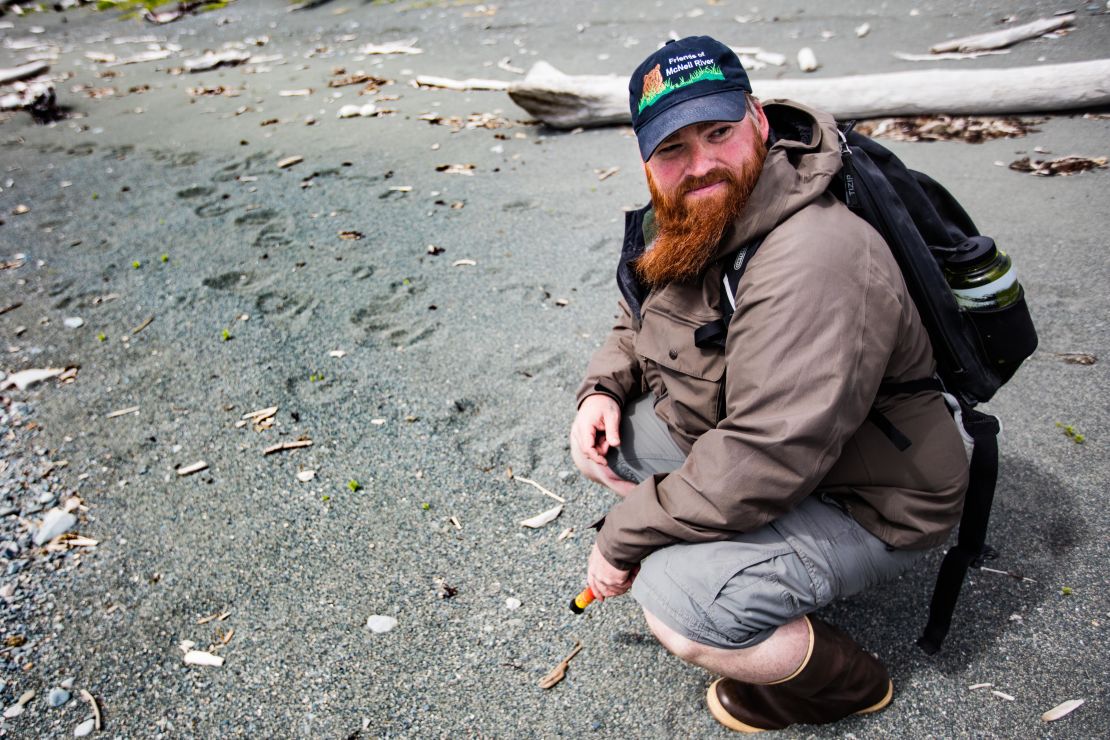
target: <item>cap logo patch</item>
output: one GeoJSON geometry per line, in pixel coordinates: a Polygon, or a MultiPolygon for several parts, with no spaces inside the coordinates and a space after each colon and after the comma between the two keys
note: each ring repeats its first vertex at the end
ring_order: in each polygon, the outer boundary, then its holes
{"type": "Polygon", "coordinates": [[[669,93],[703,80],[726,80],[719,66],[706,57],[706,53],[703,51],[670,58],[666,61],[668,65],[664,73],[659,63],[643,77],[642,96],[638,104],[638,112],[641,112],[669,93]],[[683,72],[689,73],[682,77],[683,72]]]}

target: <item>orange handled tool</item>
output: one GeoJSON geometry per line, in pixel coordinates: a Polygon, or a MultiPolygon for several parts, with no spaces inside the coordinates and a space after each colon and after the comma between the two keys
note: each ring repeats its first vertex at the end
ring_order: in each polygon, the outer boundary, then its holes
{"type": "Polygon", "coordinates": [[[583,613],[587,606],[593,602],[596,598],[591,588],[587,587],[570,602],[570,610],[577,615],[583,613]]]}

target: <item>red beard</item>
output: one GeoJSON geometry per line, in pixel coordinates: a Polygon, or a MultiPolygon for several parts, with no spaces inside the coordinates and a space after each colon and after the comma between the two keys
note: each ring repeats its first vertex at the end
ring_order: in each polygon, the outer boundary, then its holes
{"type": "Polygon", "coordinates": [[[682,181],[675,192],[663,192],[657,185],[649,169],[645,168],[659,234],[649,249],[635,261],[634,266],[641,279],[651,287],[661,287],[671,282],[690,282],[699,276],[714,257],[725,230],[743,211],[760,176],[767,151],[765,144],[757,136],[754,159],[739,173],[719,167],[700,177],[688,177],[682,181]],[[726,187],[719,192],[701,197],[691,204],[685,196],[689,191],[722,181],[726,187]]]}

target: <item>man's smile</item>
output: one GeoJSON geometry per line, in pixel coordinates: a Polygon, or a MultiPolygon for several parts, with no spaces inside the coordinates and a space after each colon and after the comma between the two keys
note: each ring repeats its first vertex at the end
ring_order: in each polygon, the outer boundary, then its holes
{"type": "Polygon", "coordinates": [[[724,180],[718,180],[718,181],[688,190],[685,194],[688,197],[698,198],[715,193],[716,193],[719,188],[723,188],[726,184],[724,180]]]}

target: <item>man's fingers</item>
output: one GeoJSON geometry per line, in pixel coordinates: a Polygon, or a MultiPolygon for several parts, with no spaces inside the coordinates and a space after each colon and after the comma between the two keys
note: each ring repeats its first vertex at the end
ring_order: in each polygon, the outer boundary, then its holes
{"type": "Polygon", "coordinates": [[[602,421],[604,426],[605,438],[609,446],[616,447],[620,447],[620,437],[619,433],[620,421],[620,412],[615,404],[603,412],[602,421]]]}
{"type": "Polygon", "coordinates": [[[596,434],[595,430],[592,426],[587,430],[583,430],[577,423],[572,429],[571,440],[574,447],[585,457],[594,463],[605,464],[604,456],[599,453],[595,446],[595,440],[596,434]]]}

